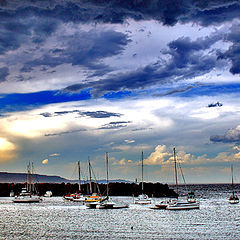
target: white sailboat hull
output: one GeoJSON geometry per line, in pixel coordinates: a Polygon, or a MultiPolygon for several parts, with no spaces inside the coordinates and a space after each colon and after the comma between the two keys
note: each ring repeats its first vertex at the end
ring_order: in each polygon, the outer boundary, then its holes
{"type": "Polygon", "coordinates": [[[234,200],[229,200],[229,203],[232,204],[238,204],[239,202],[239,200],[233,199],[234,200]]]}
{"type": "Polygon", "coordinates": [[[31,196],[33,197],[17,197],[13,199],[13,202],[16,203],[38,203],[42,201],[43,200],[39,197],[31,196]]]}
{"type": "Polygon", "coordinates": [[[168,210],[185,210],[198,209],[200,208],[200,204],[197,202],[193,203],[185,202],[178,202],[174,204],[170,204],[165,208],[168,210]]]}
{"type": "Polygon", "coordinates": [[[151,198],[150,200],[146,194],[141,194],[143,195],[139,195],[138,198],[135,199],[134,203],[137,204],[143,205],[150,204],[151,204],[151,198]]]}
{"type": "Polygon", "coordinates": [[[136,199],[135,201],[135,205],[136,204],[144,205],[151,204],[151,200],[149,198],[148,200],[136,199]]]}
{"type": "Polygon", "coordinates": [[[160,202],[156,203],[155,204],[155,208],[160,209],[166,209],[168,205],[176,203],[176,199],[172,200],[173,199],[167,199],[169,200],[164,200],[160,202]]]}
{"type": "Polygon", "coordinates": [[[84,203],[86,199],[85,197],[81,197],[79,198],[73,198],[73,201],[76,202],[80,202],[84,204],[84,203]]]}

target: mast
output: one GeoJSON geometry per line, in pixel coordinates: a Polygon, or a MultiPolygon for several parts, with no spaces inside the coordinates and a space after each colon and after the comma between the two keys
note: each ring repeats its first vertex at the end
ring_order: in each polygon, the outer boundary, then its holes
{"type": "Polygon", "coordinates": [[[27,167],[27,191],[30,192],[32,191],[31,174],[31,166],[30,161],[27,167]]]}
{"type": "Polygon", "coordinates": [[[107,183],[107,198],[108,200],[109,192],[108,179],[108,152],[106,152],[106,167],[107,181],[106,179],[107,183]]]}
{"type": "Polygon", "coordinates": [[[231,163],[231,168],[232,182],[232,193],[234,197],[234,189],[233,176],[233,165],[231,163]]]}
{"type": "Polygon", "coordinates": [[[174,147],[173,150],[174,161],[175,167],[175,177],[176,187],[177,199],[178,197],[178,184],[177,171],[177,167],[176,156],[176,152],[174,147]]]}
{"type": "Polygon", "coordinates": [[[143,150],[141,155],[142,165],[142,195],[143,193],[143,150]]]}
{"type": "Polygon", "coordinates": [[[78,161],[78,171],[79,185],[79,194],[81,191],[81,182],[80,169],[80,161],[78,161]]]}
{"type": "Polygon", "coordinates": [[[89,170],[89,179],[90,183],[89,181],[90,189],[90,194],[92,194],[92,187],[91,180],[92,182],[91,175],[91,168],[90,159],[88,156],[89,170]]]}
{"type": "Polygon", "coordinates": [[[31,191],[34,193],[37,193],[37,191],[34,181],[34,168],[33,163],[32,161],[31,168],[31,189],[32,187],[31,191]]]}

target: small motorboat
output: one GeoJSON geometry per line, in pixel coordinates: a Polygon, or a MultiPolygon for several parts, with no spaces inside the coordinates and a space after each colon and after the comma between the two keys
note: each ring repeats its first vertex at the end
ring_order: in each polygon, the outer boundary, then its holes
{"type": "Polygon", "coordinates": [[[46,194],[45,192],[44,197],[52,197],[53,193],[52,195],[52,191],[46,191],[46,194]]]}
{"type": "Polygon", "coordinates": [[[39,196],[35,195],[30,192],[28,192],[26,188],[23,188],[20,194],[16,196],[15,197],[13,200],[14,203],[38,203],[42,201],[42,200],[39,196]]]}
{"type": "Polygon", "coordinates": [[[146,205],[147,204],[151,204],[151,199],[147,196],[149,195],[143,194],[142,194],[138,196],[134,201],[135,204],[146,205]]]}
{"type": "Polygon", "coordinates": [[[238,204],[239,203],[239,199],[237,195],[233,192],[233,193],[229,198],[229,203],[232,204],[238,204]]]}
{"type": "Polygon", "coordinates": [[[174,199],[166,199],[168,200],[163,200],[159,202],[155,203],[155,205],[154,209],[166,209],[169,204],[172,204],[176,202],[178,200],[174,199]]]}
{"type": "Polygon", "coordinates": [[[196,202],[196,198],[194,192],[190,192],[189,194],[188,192],[187,201],[190,203],[195,203],[196,202]]]}

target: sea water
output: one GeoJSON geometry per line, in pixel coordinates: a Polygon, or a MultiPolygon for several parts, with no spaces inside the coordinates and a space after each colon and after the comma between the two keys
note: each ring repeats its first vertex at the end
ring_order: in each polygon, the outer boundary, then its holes
{"type": "MultiPolygon", "coordinates": [[[[228,198],[230,194],[229,186],[217,185],[195,185],[191,187],[193,188],[199,197],[200,203],[200,210],[185,210],[179,211],[157,210],[151,209],[150,205],[142,206],[134,204],[132,197],[114,197],[113,200],[129,204],[129,208],[125,209],[87,209],[85,206],[75,202],[66,201],[60,197],[44,198],[43,202],[39,203],[26,204],[22,203],[12,203],[11,198],[0,198],[0,239],[68,239],[153,239],[239,239],[240,227],[240,204],[232,205],[228,203],[228,198]]],[[[160,199],[153,199],[157,201],[160,199]]]]}

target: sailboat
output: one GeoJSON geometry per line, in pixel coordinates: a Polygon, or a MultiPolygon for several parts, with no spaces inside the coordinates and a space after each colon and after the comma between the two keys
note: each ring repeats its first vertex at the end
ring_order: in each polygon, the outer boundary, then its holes
{"type": "Polygon", "coordinates": [[[42,201],[42,199],[35,193],[37,193],[33,177],[33,163],[31,164],[29,163],[27,167],[27,184],[25,188],[22,188],[22,190],[20,194],[15,196],[15,197],[13,200],[14,203],[38,203],[42,201]]]}
{"type": "Polygon", "coordinates": [[[107,186],[106,195],[107,195],[105,199],[104,200],[100,202],[98,206],[96,206],[96,208],[103,209],[113,209],[115,204],[116,204],[115,202],[111,201],[111,199],[109,197],[109,192],[108,177],[108,171],[109,173],[108,164],[108,153],[107,151],[105,155],[106,163],[106,171],[107,175],[106,182],[107,180],[106,184],[107,186]]]}
{"type": "Polygon", "coordinates": [[[106,196],[103,200],[96,202],[91,203],[87,205],[89,208],[104,209],[113,209],[128,208],[129,206],[128,204],[122,205],[120,205],[112,201],[109,196],[109,176],[108,157],[108,153],[107,151],[105,155],[106,165],[106,183],[107,187],[106,192],[106,196]]]}
{"type": "Polygon", "coordinates": [[[78,175],[79,187],[78,192],[70,194],[70,193],[65,195],[65,196],[62,197],[66,200],[68,200],[73,201],[78,198],[80,198],[81,194],[80,195],[81,189],[81,185],[80,170],[80,161],[78,161],[78,175]]]}
{"type": "Polygon", "coordinates": [[[152,203],[151,202],[151,198],[150,200],[147,194],[144,194],[144,190],[143,179],[143,150],[141,156],[142,170],[142,181],[141,185],[142,189],[142,194],[137,197],[134,202],[135,204],[139,204],[144,205],[152,203]]]}
{"type": "Polygon", "coordinates": [[[80,165],[80,161],[78,161],[78,177],[79,187],[78,192],[80,193],[76,193],[73,198],[74,203],[75,202],[79,202],[83,204],[84,204],[84,203],[86,199],[86,197],[81,194],[81,180],[80,165]]]}
{"type": "Polygon", "coordinates": [[[199,209],[200,206],[199,202],[196,201],[192,202],[187,200],[185,201],[179,201],[178,198],[178,180],[177,169],[176,152],[174,147],[173,150],[174,161],[175,169],[175,177],[176,187],[177,199],[175,201],[171,201],[166,207],[167,210],[186,210],[195,209],[199,209]]]}
{"type": "Polygon", "coordinates": [[[231,204],[235,204],[239,203],[239,199],[237,195],[235,194],[234,189],[233,173],[233,166],[231,163],[231,168],[232,182],[232,193],[230,197],[229,198],[229,203],[231,204]]]}
{"type": "MultiPolygon", "coordinates": [[[[106,198],[100,195],[102,194],[97,194],[96,192],[93,192],[92,187],[92,167],[90,161],[90,159],[88,159],[89,171],[89,175],[90,179],[89,184],[90,196],[88,196],[85,200],[85,205],[90,208],[96,208],[97,203],[105,199],[106,198]]],[[[96,183],[95,188],[97,185],[98,191],[100,193],[100,190],[97,184],[96,183]]]]}

